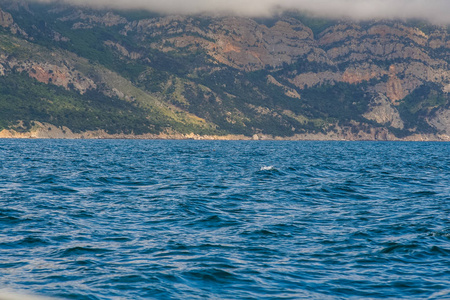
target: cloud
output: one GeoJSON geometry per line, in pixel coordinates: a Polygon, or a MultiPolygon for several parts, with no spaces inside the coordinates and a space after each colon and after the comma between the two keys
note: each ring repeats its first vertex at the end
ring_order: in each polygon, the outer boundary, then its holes
{"type": "MultiPolygon", "coordinates": [[[[423,19],[438,23],[450,23],[450,0],[444,0],[130,0],[58,0],[69,3],[82,5],[126,9],[144,9],[164,13],[175,13],[180,14],[228,12],[241,15],[256,16],[270,15],[277,11],[291,9],[301,10],[319,16],[338,18],[350,18],[358,20],[374,19],[423,19]]],[[[40,0],[50,2],[54,0],[40,0]]]]}

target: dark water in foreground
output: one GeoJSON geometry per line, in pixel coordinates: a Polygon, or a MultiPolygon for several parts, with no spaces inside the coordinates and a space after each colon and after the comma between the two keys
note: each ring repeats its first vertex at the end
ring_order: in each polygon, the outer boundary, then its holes
{"type": "Polygon", "coordinates": [[[437,299],[450,298],[450,143],[300,142],[103,141],[0,140],[0,287],[67,299],[256,299],[426,298],[437,299]]]}

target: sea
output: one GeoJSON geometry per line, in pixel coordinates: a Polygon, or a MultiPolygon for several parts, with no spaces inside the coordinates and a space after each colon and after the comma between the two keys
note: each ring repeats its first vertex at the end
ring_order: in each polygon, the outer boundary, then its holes
{"type": "Polygon", "coordinates": [[[264,141],[126,140],[22,140],[0,139],[0,300],[3,291],[60,299],[450,299],[450,144],[429,142],[264,141]]]}

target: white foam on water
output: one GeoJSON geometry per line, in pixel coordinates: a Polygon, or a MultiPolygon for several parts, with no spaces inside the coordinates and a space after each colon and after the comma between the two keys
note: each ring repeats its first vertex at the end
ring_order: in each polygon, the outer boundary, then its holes
{"type": "Polygon", "coordinates": [[[428,299],[447,299],[450,294],[450,289],[446,289],[441,291],[433,293],[428,299]]]}
{"type": "Polygon", "coordinates": [[[266,171],[275,170],[275,167],[273,166],[264,166],[259,169],[262,171],[266,171]]]}
{"type": "Polygon", "coordinates": [[[53,298],[38,296],[30,295],[25,293],[12,291],[7,289],[0,289],[0,300],[53,300],[51,299],[55,300],[57,299],[53,298]]]}

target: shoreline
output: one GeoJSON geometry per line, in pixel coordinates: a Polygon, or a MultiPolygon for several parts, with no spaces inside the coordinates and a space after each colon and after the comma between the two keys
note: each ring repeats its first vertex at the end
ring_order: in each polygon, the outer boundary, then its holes
{"type": "Polygon", "coordinates": [[[297,134],[290,137],[284,137],[261,134],[254,134],[253,136],[237,135],[230,134],[226,135],[202,135],[191,133],[187,134],[175,133],[147,134],[138,135],[130,134],[110,134],[102,130],[90,131],[78,133],[74,133],[68,127],[57,127],[53,125],[44,123],[36,122],[36,126],[29,131],[21,132],[10,129],[4,129],[0,131],[0,139],[119,139],[142,140],[212,140],[243,141],[336,141],[405,141],[418,142],[422,141],[427,142],[450,142],[450,136],[443,134],[414,134],[403,138],[399,138],[395,136],[386,129],[376,130],[369,133],[353,133],[342,130],[338,132],[297,134]]]}

